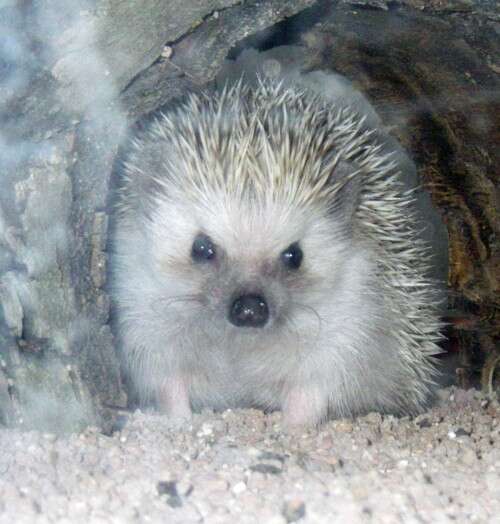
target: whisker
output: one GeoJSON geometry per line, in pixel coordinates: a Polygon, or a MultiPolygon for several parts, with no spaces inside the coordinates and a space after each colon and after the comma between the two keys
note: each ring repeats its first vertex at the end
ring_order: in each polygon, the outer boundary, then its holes
{"type": "MultiPolygon", "coordinates": [[[[316,321],[316,333],[314,334],[313,341],[314,345],[316,343],[319,337],[322,330],[323,324],[323,319],[319,313],[314,307],[298,302],[292,302],[291,305],[311,315],[316,321]]],[[[295,330],[297,337],[300,338],[303,334],[304,328],[296,329],[295,330]]],[[[287,315],[287,320],[295,326],[297,325],[297,323],[292,316],[287,315]]]]}
{"type": "Polygon", "coordinates": [[[165,297],[158,297],[152,304],[153,311],[156,313],[160,313],[168,309],[177,304],[182,303],[192,303],[201,304],[202,300],[201,295],[197,294],[185,294],[181,295],[165,297]],[[160,310],[158,306],[164,306],[164,309],[160,310]]]}

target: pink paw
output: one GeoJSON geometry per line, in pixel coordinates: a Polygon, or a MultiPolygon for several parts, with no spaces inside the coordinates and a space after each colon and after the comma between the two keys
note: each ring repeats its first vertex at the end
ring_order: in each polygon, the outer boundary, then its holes
{"type": "Polygon", "coordinates": [[[306,427],[316,426],[327,417],[328,405],[328,399],[316,388],[296,387],[290,389],[285,395],[282,408],[284,424],[287,428],[306,427]]]}
{"type": "Polygon", "coordinates": [[[192,414],[189,397],[188,387],[186,382],[181,376],[173,376],[165,380],[159,393],[158,398],[158,405],[161,412],[165,414],[170,418],[177,421],[189,420],[192,418],[192,414]]]}

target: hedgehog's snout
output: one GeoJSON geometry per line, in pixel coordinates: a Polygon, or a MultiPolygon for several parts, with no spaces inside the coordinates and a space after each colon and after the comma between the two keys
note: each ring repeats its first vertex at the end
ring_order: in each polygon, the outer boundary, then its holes
{"type": "Polygon", "coordinates": [[[237,327],[252,327],[259,328],[264,326],[267,322],[269,318],[269,309],[265,298],[259,294],[241,294],[230,304],[228,317],[230,322],[237,327]]]}

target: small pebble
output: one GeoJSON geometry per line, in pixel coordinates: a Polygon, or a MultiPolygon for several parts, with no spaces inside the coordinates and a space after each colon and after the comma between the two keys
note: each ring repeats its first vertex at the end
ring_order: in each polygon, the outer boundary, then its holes
{"type": "Polygon", "coordinates": [[[292,499],[294,500],[286,501],[283,506],[282,514],[288,523],[295,522],[305,517],[306,509],[304,502],[299,499],[292,499]]]}
{"type": "Polygon", "coordinates": [[[203,423],[200,431],[198,431],[197,436],[199,437],[203,437],[212,436],[214,432],[213,430],[213,426],[211,424],[207,423],[203,423]]]}
{"type": "Polygon", "coordinates": [[[370,424],[377,425],[381,424],[382,420],[382,416],[380,413],[372,412],[368,414],[364,417],[365,421],[370,424]]]}
{"type": "Polygon", "coordinates": [[[193,491],[193,485],[189,482],[185,480],[180,480],[177,484],[177,490],[178,494],[184,497],[186,497],[190,495],[193,491]]]}
{"type": "MultiPolygon", "coordinates": [[[[475,451],[468,447],[462,450],[462,451],[459,455],[463,463],[469,466],[471,466],[476,463],[477,459],[477,455],[475,451]]],[[[499,481],[500,483],[500,478],[499,481]]]]}
{"type": "Polygon", "coordinates": [[[350,421],[344,420],[339,420],[334,423],[334,427],[336,431],[347,433],[352,433],[353,429],[353,425],[350,421]]]}
{"type": "Polygon", "coordinates": [[[259,464],[254,465],[249,468],[251,471],[266,474],[277,475],[282,473],[282,468],[274,465],[270,464],[259,463],[259,464]]]}
{"type": "Polygon", "coordinates": [[[241,481],[237,483],[232,487],[232,492],[236,495],[238,495],[244,492],[247,488],[246,484],[242,481],[241,481]]]}
{"type": "Polygon", "coordinates": [[[173,48],[169,46],[164,46],[164,47],[161,53],[161,57],[167,59],[171,58],[173,54],[173,48]]]}

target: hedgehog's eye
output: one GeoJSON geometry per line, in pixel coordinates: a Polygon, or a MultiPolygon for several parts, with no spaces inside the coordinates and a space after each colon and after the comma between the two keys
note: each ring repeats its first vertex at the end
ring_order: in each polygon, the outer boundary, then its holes
{"type": "Polygon", "coordinates": [[[199,233],[195,238],[192,245],[191,254],[192,259],[196,262],[202,262],[209,261],[215,258],[216,254],[216,250],[215,245],[212,241],[209,236],[199,233]]]}
{"type": "Polygon", "coordinates": [[[302,250],[299,245],[298,242],[294,242],[285,250],[281,253],[280,258],[283,263],[287,268],[297,270],[300,266],[303,258],[303,254],[302,250]]]}

